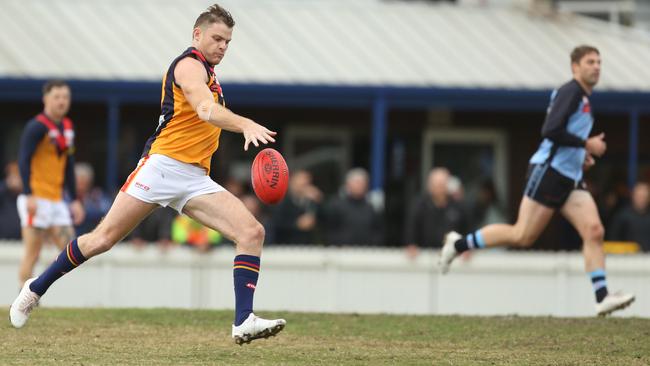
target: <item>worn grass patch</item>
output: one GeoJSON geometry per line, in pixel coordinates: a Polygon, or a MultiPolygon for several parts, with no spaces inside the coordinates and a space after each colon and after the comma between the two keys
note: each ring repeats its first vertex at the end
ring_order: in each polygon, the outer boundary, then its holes
{"type": "Polygon", "coordinates": [[[0,365],[202,365],[211,364],[234,365],[650,365],[650,319],[602,318],[568,319],[537,317],[490,317],[347,315],[289,313],[261,315],[285,317],[288,322],[287,328],[275,338],[255,341],[248,345],[236,346],[230,337],[231,311],[196,311],[169,309],[64,309],[38,308],[24,329],[13,329],[9,323],[7,309],[3,311],[5,322],[0,327],[0,365]]]}

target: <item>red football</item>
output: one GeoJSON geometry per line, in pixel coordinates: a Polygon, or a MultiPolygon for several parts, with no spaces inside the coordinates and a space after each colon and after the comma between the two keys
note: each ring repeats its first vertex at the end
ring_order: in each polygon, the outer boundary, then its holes
{"type": "Polygon", "coordinates": [[[280,202],[284,197],[288,187],[289,173],[287,165],[282,155],[274,149],[270,148],[265,148],[256,155],[251,167],[251,177],[253,190],[261,201],[267,204],[274,204],[280,202]]]}

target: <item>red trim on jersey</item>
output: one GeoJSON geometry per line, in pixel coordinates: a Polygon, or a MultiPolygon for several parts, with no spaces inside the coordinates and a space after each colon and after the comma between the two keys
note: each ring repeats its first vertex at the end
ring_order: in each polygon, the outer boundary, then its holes
{"type": "Polygon", "coordinates": [[[195,49],[190,52],[198,56],[202,61],[207,63],[207,61],[203,54],[199,51],[195,49]]]}
{"type": "Polygon", "coordinates": [[[64,131],[62,135],[56,124],[51,120],[43,113],[36,116],[36,120],[41,123],[45,125],[48,129],[55,137],[54,137],[58,147],[61,153],[72,146],[72,139],[66,139],[66,133],[70,134],[69,133],[73,131],[73,126],[72,122],[69,118],[65,117],[62,120],[64,131]]]}

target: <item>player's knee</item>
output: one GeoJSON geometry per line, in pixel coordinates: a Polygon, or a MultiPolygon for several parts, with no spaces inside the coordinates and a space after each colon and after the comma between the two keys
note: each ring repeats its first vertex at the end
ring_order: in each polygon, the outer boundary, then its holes
{"type": "Polygon", "coordinates": [[[264,240],[265,234],[265,230],[263,226],[258,222],[253,225],[249,225],[246,229],[242,231],[237,241],[239,245],[255,247],[258,247],[262,245],[264,240]]]}
{"type": "Polygon", "coordinates": [[[255,222],[257,223],[251,228],[250,238],[251,240],[250,242],[255,244],[256,245],[262,245],[264,241],[265,235],[265,230],[263,226],[259,222],[255,222]]]}
{"type": "Polygon", "coordinates": [[[536,239],[536,236],[522,230],[516,232],[516,238],[514,242],[515,246],[526,248],[532,246],[536,239]]]}
{"type": "Polygon", "coordinates": [[[588,225],[586,242],[587,241],[596,242],[602,242],[604,238],[604,228],[602,224],[598,222],[596,222],[588,225]]]}

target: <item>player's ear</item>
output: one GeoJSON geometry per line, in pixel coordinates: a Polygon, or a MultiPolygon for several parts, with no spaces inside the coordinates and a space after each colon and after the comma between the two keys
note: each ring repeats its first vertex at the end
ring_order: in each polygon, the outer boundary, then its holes
{"type": "Polygon", "coordinates": [[[199,40],[201,33],[201,28],[199,27],[195,27],[193,31],[193,40],[198,41],[200,41],[199,40]]]}
{"type": "Polygon", "coordinates": [[[576,73],[579,66],[579,63],[573,62],[571,64],[571,68],[572,74],[575,74],[576,73]]]}

